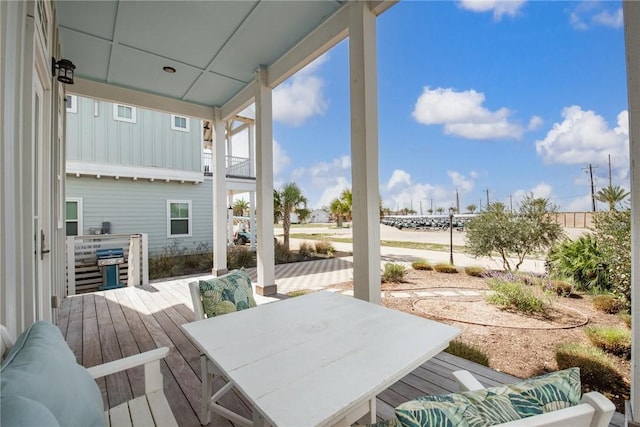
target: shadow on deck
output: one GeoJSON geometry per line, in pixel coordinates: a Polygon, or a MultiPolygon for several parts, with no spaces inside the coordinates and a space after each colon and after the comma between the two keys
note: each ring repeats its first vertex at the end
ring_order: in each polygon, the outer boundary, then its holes
{"type": "MultiPolygon", "coordinates": [[[[89,367],[162,346],[169,346],[171,351],[162,363],[166,396],[181,427],[201,426],[197,414],[201,399],[201,384],[199,352],[182,331],[180,325],[193,321],[193,311],[187,281],[174,281],[145,286],[141,288],[125,288],[74,296],[65,299],[59,316],[58,325],[80,364],[89,367]]],[[[485,385],[490,386],[516,381],[515,377],[496,371],[443,352],[424,364],[380,394],[377,401],[377,415],[380,420],[394,417],[394,407],[401,403],[424,394],[440,394],[458,391],[450,372],[460,369],[468,369],[485,385]]],[[[113,407],[143,393],[142,369],[138,368],[102,380],[99,384],[107,407],[113,407]]],[[[241,396],[228,393],[222,402],[231,409],[251,419],[249,407],[241,396]]],[[[230,422],[214,415],[210,426],[232,426],[230,422]]],[[[623,426],[624,420],[622,414],[616,414],[611,426],[623,426]]]]}

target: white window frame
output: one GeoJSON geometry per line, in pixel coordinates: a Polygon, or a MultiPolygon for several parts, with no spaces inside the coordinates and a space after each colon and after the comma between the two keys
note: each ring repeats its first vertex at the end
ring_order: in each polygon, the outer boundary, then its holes
{"type": "Polygon", "coordinates": [[[124,104],[113,104],[113,119],[117,121],[120,121],[132,123],[136,123],[136,107],[124,104]],[[130,118],[120,116],[119,114],[118,107],[121,106],[129,108],[132,110],[132,117],[130,118]]]}
{"type": "Polygon", "coordinates": [[[69,113],[77,113],[77,105],[78,101],[76,95],[67,94],[65,97],[66,112],[69,113]],[[69,98],[69,104],[71,105],[67,105],[67,98],[69,98]]]}
{"type": "MultiPolygon", "coordinates": [[[[192,200],[167,200],[166,210],[167,222],[167,238],[191,237],[192,235],[193,214],[192,207],[192,200]],[[188,234],[171,234],[171,204],[177,204],[179,203],[188,205],[189,214],[187,218],[188,224],[188,234]]],[[[175,218],[178,219],[184,219],[182,218],[175,218]]]]}
{"type": "Polygon", "coordinates": [[[74,197],[66,197],[65,200],[65,212],[64,219],[65,237],[66,235],[66,224],[70,221],[66,217],[66,202],[73,202],[77,203],[77,208],[78,216],[77,220],[78,228],[78,236],[83,236],[83,199],[74,197]]]}
{"type": "Polygon", "coordinates": [[[190,121],[189,117],[178,115],[171,114],[171,129],[173,130],[185,132],[190,132],[190,121]],[[185,119],[186,127],[184,128],[179,127],[175,126],[175,118],[183,118],[185,119]]]}

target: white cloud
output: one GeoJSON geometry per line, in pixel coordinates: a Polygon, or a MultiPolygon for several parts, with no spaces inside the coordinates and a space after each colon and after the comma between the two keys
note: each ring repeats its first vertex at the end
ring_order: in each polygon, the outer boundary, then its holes
{"type": "Polygon", "coordinates": [[[433,201],[433,209],[440,207],[447,208],[455,205],[455,190],[450,189],[425,183],[413,183],[412,179],[410,174],[403,170],[397,169],[392,174],[388,181],[385,184],[381,185],[383,202],[384,206],[394,210],[406,208],[411,208],[420,214],[420,206],[422,203],[422,210],[425,215],[430,208],[433,201]]]}
{"type": "Polygon", "coordinates": [[[351,160],[349,155],[344,155],[327,162],[318,162],[307,168],[299,168],[290,173],[294,181],[298,182],[310,201],[309,205],[313,208],[319,208],[325,206],[329,206],[332,200],[340,195],[343,189],[351,189],[351,160]]]}
{"type": "Polygon", "coordinates": [[[502,17],[506,15],[512,17],[516,16],[527,0],[461,0],[460,4],[462,8],[475,12],[493,12],[493,17],[495,21],[500,21],[502,17]]]}
{"type": "Polygon", "coordinates": [[[472,139],[519,138],[525,130],[521,125],[508,121],[511,111],[506,108],[501,108],[495,111],[491,111],[483,106],[485,95],[472,89],[467,91],[457,92],[450,88],[443,88],[431,89],[426,86],[417,100],[412,114],[417,122],[428,125],[440,124],[444,125],[445,133],[472,139]]]}
{"type": "Polygon", "coordinates": [[[325,97],[323,91],[325,82],[322,78],[314,74],[323,63],[327,61],[328,56],[326,54],[321,56],[274,89],[273,94],[273,119],[293,127],[301,126],[311,117],[315,115],[321,115],[325,113],[328,107],[328,102],[325,97]]]}
{"type": "Polygon", "coordinates": [[[611,129],[603,117],[590,110],[585,111],[579,106],[573,106],[564,108],[562,113],[563,121],[559,123],[555,123],[544,139],[536,141],[536,152],[546,163],[573,164],[601,163],[607,161],[608,155],[618,160],[617,168],[627,169],[629,164],[628,149],[629,145],[628,113],[625,109],[618,115],[616,128],[611,129]]]}
{"type": "Polygon", "coordinates": [[[475,180],[479,174],[473,171],[470,174],[470,178],[467,178],[463,175],[458,172],[454,171],[446,171],[456,189],[459,189],[462,194],[469,193],[474,189],[475,185],[475,180]]]}
{"type": "Polygon", "coordinates": [[[562,211],[571,212],[586,212],[592,210],[592,200],[590,194],[585,194],[587,195],[577,197],[567,203],[563,205],[562,211]]]}
{"type": "Polygon", "coordinates": [[[276,140],[273,140],[273,168],[274,176],[281,174],[286,167],[290,164],[291,160],[285,151],[276,140]]]}
{"type": "Polygon", "coordinates": [[[544,123],[543,119],[541,117],[537,116],[532,116],[529,122],[527,129],[531,131],[539,129],[544,123]]]}
{"type": "Polygon", "coordinates": [[[607,7],[607,2],[591,2],[583,1],[570,11],[569,16],[569,20],[572,27],[576,30],[584,31],[589,29],[594,26],[603,26],[618,29],[623,27],[623,12],[621,6],[614,10],[603,8],[607,7]]]}
{"type": "Polygon", "coordinates": [[[552,198],[553,190],[552,186],[544,182],[542,182],[527,190],[519,189],[514,192],[512,198],[514,202],[519,204],[525,196],[532,195],[536,198],[543,198],[550,199],[552,198]]]}

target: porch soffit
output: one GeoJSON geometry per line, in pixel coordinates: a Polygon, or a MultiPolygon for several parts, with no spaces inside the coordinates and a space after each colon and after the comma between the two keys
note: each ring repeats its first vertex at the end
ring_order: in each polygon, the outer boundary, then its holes
{"type": "MultiPolygon", "coordinates": [[[[177,106],[188,104],[207,107],[222,106],[253,82],[254,71],[261,65],[270,66],[287,54],[302,40],[319,27],[346,4],[345,0],[323,0],[289,1],[260,0],[251,1],[60,1],[56,3],[63,56],[76,64],[76,77],[86,82],[82,87],[90,92],[92,83],[130,89],[129,94],[140,92],[178,101],[177,106]],[[163,72],[164,65],[177,69],[175,74],[163,72]]],[[[304,52],[308,56],[318,56],[321,52],[304,52]]],[[[336,36],[327,32],[326,39],[336,36]]],[[[67,88],[71,92],[75,91],[72,86],[67,88]]],[[[324,44],[317,42],[319,49],[324,44]]]]}

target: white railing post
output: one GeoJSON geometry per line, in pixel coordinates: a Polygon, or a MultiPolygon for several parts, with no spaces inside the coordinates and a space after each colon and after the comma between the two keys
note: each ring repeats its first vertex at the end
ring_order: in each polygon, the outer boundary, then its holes
{"type": "Polygon", "coordinates": [[[139,235],[131,235],[129,241],[128,265],[127,280],[127,286],[140,286],[140,257],[140,245],[141,236],[139,235]]]}
{"type": "Polygon", "coordinates": [[[141,250],[142,272],[142,285],[146,285],[149,284],[149,277],[148,254],[148,233],[141,233],[141,250]]]}

